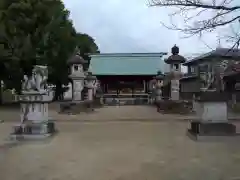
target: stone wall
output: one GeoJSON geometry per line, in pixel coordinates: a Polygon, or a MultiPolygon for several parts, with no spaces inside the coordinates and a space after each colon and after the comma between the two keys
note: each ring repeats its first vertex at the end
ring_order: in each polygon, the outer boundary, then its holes
{"type": "Polygon", "coordinates": [[[196,78],[197,79],[188,80],[180,81],[180,92],[186,93],[193,92],[199,92],[201,87],[201,85],[200,80],[196,78]]]}
{"type": "Polygon", "coordinates": [[[13,90],[8,90],[10,89],[6,90],[3,92],[2,93],[2,102],[5,103],[14,103],[18,101],[18,97],[17,96],[14,92],[13,90]]]}
{"type": "Polygon", "coordinates": [[[180,99],[183,100],[189,100],[189,101],[193,100],[194,93],[192,92],[180,92],[180,99]]]}

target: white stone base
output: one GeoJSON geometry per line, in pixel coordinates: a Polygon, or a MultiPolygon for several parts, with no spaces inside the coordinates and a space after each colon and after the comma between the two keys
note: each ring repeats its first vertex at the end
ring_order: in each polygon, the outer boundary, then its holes
{"type": "Polygon", "coordinates": [[[54,135],[52,134],[54,133],[50,133],[46,134],[36,134],[32,135],[24,134],[23,135],[11,134],[10,137],[11,140],[16,140],[20,141],[21,140],[41,140],[46,139],[54,135]]]}
{"type": "Polygon", "coordinates": [[[196,112],[199,119],[204,122],[227,122],[228,120],[227,110],[227,106],[226,102],[196,102],[195,105],[196,112]]]}
{"type": "Polygon", "coordinates": [[[176,101],[180,100],[179,99],[179,92],[177,91],[172,91],[171,94],[171,100],[176,101]]]}
{"type": "Polygon", "coordinates": [[[179,99],[179,92],[180,88],[179,87],[179,80],[175,79],[174,79],[172,80],[171,81],[171,100],[176,101],[180,100],[179,99]]]}
{"type": "Polygon", "coordinates": [[[27,122],[23,124],[18,124],[13,127],[13,133],[11,134],[18,136],[37,136],[43,136],[54,133],[55,131],[55,125],[53,121],[44,121],[46,122],[37,123],[27,122]]]}
{"type": "Polygon", "coordinates": [[[191,140],[201,142],[227,142],[231,141],[238,142],[240,141],[240,134],[236,133],[235,135],[223,136],[211,136],[207,135],[209,136],[203,135],[205,136],[198,135],[194,135],[188,132],[190,131],[187,131],[186,133],[186,134],[191,140]]]}

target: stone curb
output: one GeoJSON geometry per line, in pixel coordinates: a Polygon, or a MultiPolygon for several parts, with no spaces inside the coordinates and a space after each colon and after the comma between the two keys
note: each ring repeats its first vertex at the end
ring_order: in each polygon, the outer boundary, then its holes
{"type": "MultiPolygon", "coordinates": [[[[193,119],[188,118],[184,118],[180,119],[179,117],[179,119],[175,118],[172,119],[168,118],[161,119],[157,118],[149,118],[143,119],[139,118],[135,118],[133,119],[102,119],[98,120],[88,119],[84,119],[76,120],[78,119],[62,120],[53,120],[57,123],[59,123],[64,122],[62,123],[69,122],[167,122],[167,121],[171,122],[173,121],[184,122],[192,120],[197,120],[197,118],[191,118],[193,119]]],[[[240,119],[229,119],[229,121],[239,121],[240,123],[240,119]]]]}
{"type": "MultiPolygon", "coordinates": [[[[145,119],[137,118],[132,118],[120,119],[122,118],[114,119],[100,119],[96,120],[92,119],[73,119],[65,120],[61,119],[57,120],[51,120],[57,123],[66,122],[158,122],[175,121],[184,121],[197,120],[197,118],[174,118],[168,117],[170,118],[143,118],[145,119]]],[[[18,121],[14,120],[7,120],[1,123],[0,124],[0,125],[6,123],[18,123],[18,121]]],[[[240,118],[229,118],[229,121],[239,121],[240,123],[240,118]]]]}

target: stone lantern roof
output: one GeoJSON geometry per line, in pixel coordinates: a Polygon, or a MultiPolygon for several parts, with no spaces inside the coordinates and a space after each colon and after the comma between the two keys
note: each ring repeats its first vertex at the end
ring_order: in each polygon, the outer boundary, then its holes
{"type": "Polygon", "coordinates": [[[96,80],[97,79],[96,76],[92,75],[92,72],[88,72],[88,74],[85,79],[88,80],[96,80]]]}
{"type": "Polygon", "coordinates": [[[86,61],[81,57],[80,53],[80,49],[76,48],[75,51],[74,55],[68,59],[67,63],[68,65],[79,64],[84,64],[88,62],[86,61]]]}
{"type": "Polygon", "coordinates": [[[172,55],[170,56],[166,59],[165,58],[165,63],[170,64],[177,64],[175,63],[180,64],[186,62],[186,60],[183,56],[179,55],[179,47],[175,45],[172,47],[171,53],[172,51],[172,55]]]}
{"type": "Polygon", "coordinates": [[[76,54],[77,55],[73,55],[70,59],[68,59],[67,63],[68,65],[79,64],[84,64],[88,62],[84,60],[80,55],[76,54]]]}
{"type": "Polygon", "coordinates": [[[154,78],[157,80],[163,80],[164,78],[164,73],[163,75],[161,71],[158,71],[157,74],[158,75],[154,78]]]}

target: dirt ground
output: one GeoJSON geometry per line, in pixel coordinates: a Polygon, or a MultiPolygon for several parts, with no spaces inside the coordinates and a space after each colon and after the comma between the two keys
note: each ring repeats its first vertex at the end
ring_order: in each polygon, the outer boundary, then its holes
{"type": "MultiPolygon", "coordinates": [[[[186,135],[186,130],[188,125],[187,121],[174,121],[174,119],[161,121],[142,121],[110,121],[115,115],[110,115],[109,121],[93,121],[88,122],[78,121],[58,121],[56,123],[59,133],[49,141],[25,143],[14,145],[6,145],[6,138],[9,133],[14,122],[11,121],[0,124],[0,180],[67,180],[139,180],[174,180],[178,179],[185,180],[240,180],[240,147],[239,138],[232,138],[231,141],[211,142],[195,142],[189,139],[186,135]]],[[[144,110],[136,107],[121,108],[117,110],[112,107],[102,112],[110,114],[118,113],[115,117],[121,116],[128,114],[137,110],[144,110]]],[[[134,117],[132,114],[128,116],[134,117]]],[[[80,115],[77,119],[81,119],[80,115]]],[[[145,109],[145,114],[148,110],[145,109]]],[[[13,114],[10,115],[14,118],[13,114]]]]}

